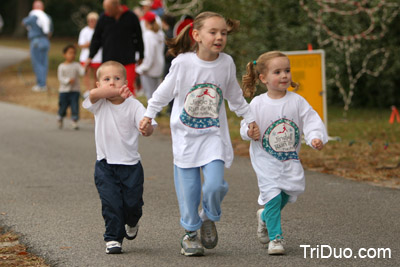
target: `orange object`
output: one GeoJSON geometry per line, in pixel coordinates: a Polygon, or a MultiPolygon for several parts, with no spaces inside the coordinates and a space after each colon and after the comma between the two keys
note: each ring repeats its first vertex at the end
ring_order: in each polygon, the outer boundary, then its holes
{"type": "Polygon", "coordinates": [[[393,124],[396,117],[397,122],[400,123],[400,116],[398,111],[396,107],[394,106],[392,106],[392,111],[389,121],[390,124],[393,124]]]}
{"type": "Polygon", "coordinates": [[[312,51],[313,49],[311,42],[310,44],[309,42],[307,46],[308,50],[308,51],[312,51]]]}

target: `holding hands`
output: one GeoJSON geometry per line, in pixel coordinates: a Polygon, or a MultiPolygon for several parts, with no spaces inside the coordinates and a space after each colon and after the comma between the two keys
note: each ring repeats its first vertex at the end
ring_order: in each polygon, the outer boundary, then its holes
{"type": "Polygon", "coordinates": [[[153,126],[151,125],[152,121],[152,119],[148,117],[144,117],[140,122],[139,126],[139,130],[142,135],[145,136],[150,136],[152,134],[153,130],[153,126]]]}
{"type": "Polygon", "coordinates": [[[258,125],[257,126],[256,122],[253,122],[249,124],[248,128],[249,128],[247,133],[249,137],[253,139],[254,141],[258,141],[260,138],[260,131],[258,125]]]}
{"type": "Polygon", "coordinates": [[[318,150],[322,150],[323,146],[324,146],[322,141],[320,139],[316,138],[314,139],[313,139],[311,143],[312,147],[318,150]]]}

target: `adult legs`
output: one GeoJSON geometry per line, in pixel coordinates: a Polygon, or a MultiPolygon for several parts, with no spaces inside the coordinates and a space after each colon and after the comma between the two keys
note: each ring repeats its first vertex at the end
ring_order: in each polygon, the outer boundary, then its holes
{"type": "Polygon", "coordinates": [[[49,40],[45,37],[38,37],[40,38],[35,38],[31,40],[30,46],[31,56],[31,61],[35,74],[37,81],[37,85],[41,87],[45,87],[46,86],[48,67],[48,53],[50,46],[49,40]]]}

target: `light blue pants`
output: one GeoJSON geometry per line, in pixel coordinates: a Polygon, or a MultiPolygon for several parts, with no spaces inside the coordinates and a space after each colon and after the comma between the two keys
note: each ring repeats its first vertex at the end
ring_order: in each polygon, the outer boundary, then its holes
{"type": "Polygon", "coordinates": [[[201,227],[202,221],[198,213],[201,197],[201,190],[203,193],[203,197],[202,206],[205,213],[210,220],[219,222],[221,214],[221,203],[228,190],[228,184],[224,179],[224,162],[220,160],[215,160],[203,166],[194,168],[180,168],[174,165],[174,175],[175,187],[180,211],[181,219],[180,221],[183,228],[188,231],[196,231],[201,227]],[[204,178],[203,187],[201,183],[200,169],[202,170],[204,178]]]}
{"type": "Polygon", "coordinates": [[[42,87],[46,86],[47,77],[48,71],[48,54],[50,46],[50,43],[47,37],[38,37],[30,40],[30,47],[31,61],[35,74],[37,81],[37,85],[42,87]]]}
{"type": "Polygon", "coordinates": [[[271,200],[266,204],[264,210],[261,215],[261,219],[266,223],[269,237],[270,240],[275,240],[278,235],[282,239],[281,216],[281,210],[284,208],[288,201],[289,197],[290,196],[282,191],[281,193],[271,200]]]}

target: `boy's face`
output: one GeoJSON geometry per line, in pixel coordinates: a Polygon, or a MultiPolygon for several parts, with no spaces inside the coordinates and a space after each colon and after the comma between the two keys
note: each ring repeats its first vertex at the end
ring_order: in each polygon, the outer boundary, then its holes
{"type": "Polygon", "coordinates": [[[72,48],[70,48],[65,52],[64,57],[67,62],[73,62],[75,60],[76,54],[76,50],[72,48]]]}
{"type": "Polygon", "coordinates": [[[96,83],[97,87],[102,88],[120,88],[127,83],[126,79],[122,71],[119,67],[115,66],[104,66],[100,71],[100,75],[99,79],[96,83]]]}

